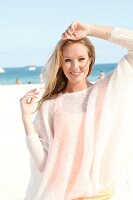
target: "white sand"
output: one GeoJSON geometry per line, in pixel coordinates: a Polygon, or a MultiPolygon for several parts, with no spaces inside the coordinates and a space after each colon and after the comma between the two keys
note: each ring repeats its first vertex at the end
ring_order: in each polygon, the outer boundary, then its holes
{"type": "Polygon", "coordinates": [[[25,134],[23,126],[21,119],[21,114],[20,109],[19,100],[27,91],[32,89],[36,87],[39,88],[39,85],[32,85],[28,84],[30,85],[16,85],[4,86],[0,86],[0,200],[22,200],[27,186],[30,174],[29,161],[29,156],[25,141],[25,134]]]}
{"type": "MultiPolygon", "coordinates": [[[[37,87],[39,90],[39,85],[32,85],[20,85],[0,86],[0,200],[23,200],[24,195],[26,190],[30,174],[29,161],[29,153],[25,141],[25,135],[23,125],[21,119],[21,115],[19,103],[19,99],[29,90],[37,87]]],[[[118,193],[115,198],[117,200],[133,200],[133,182],[130,182],[127,177],[130,177],[131,180],[133,180],[133,155],[128,153],[127,159],[122,165],[126,164],[127,168],[122,171],[124,172],[120,175],[121,179],[119,181],[118,193]],[[124,182],[124,184],[120,183],[124,182]]],[[[132,148],[132,143],[125,147],[126,151],[128,148],[132,148]]]]}

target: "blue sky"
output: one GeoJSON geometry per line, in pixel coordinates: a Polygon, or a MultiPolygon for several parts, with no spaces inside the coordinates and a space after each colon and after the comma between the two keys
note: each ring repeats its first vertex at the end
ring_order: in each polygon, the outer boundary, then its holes
{"type": "MultiPolygon", "coordinates": [[[[97,1],[99,0],[69,0],[65,1],[57,0],[56,1],[52,0],[44,1],[46,0],[25,0],[21,1],[17,0],[0,0],[0,67],[4,67],[32,65],[43,65],[46,60],[54,48],[54,47],[60,38],[61,33],[65,30],[70,23],[75,20],[79,20],[93,24],[115,26],[126,28],[133,29],[133,0],[113,0],[109,1],[105,0],[97,1]]],[[[96,63],[106,63],[117,62],[120,58],[126,51],[117,45],[111,44],[100,39],[92,38],[93,43],[95,44],[97,57],[96,63]]]]}

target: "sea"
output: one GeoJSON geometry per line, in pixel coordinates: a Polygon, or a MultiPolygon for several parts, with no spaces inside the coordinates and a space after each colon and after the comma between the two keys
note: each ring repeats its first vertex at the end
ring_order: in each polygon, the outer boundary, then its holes
{"type": "MultiPolygon", "coordinates": [[[[40,82],[40,74],[42,70],[42,67],[36,66],[38,67],[27,66],[23,66],[25,67],[16,67],[2,68],[4,72],[2,73],[0,70],[0,85],[7,85],[16,84],[16,81],[17,79],[21,81],[22,84],[39,84],[40,82]]],[[[117,64],[115,63],[106,63],[102,64],[95,64],[93,68],[92,73],[89,77],[89,81],[94,82],[98,80],[99,78],[99,73],[102,71],[107,75],[113,71],[116,67],[117,64]]]]}

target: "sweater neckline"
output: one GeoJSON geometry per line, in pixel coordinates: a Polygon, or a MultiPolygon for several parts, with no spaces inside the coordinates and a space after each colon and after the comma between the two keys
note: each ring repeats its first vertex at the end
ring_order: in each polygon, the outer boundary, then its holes
{"type": "Polygon", "coordinates": [[[69,92],[64,93],[62,92],[60,93],[64,96],[69,96],[81,94],[87,93],[94,85],[93,83],[92,85],[85,89],[78,91],[69,93],[69,92]]]}

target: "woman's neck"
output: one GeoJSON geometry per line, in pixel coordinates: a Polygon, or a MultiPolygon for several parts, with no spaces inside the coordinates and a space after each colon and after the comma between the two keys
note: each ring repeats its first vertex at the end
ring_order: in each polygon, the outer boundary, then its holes
{"type": "Polygon", "coordinates": [[[68,84],[64,92],[64,93],[68,92],[69,93],[76,92],[86,89],[92,85],[88,80],[86,81],[85,82],[81,84],[82,83],[75,83],[73,84],[72,82],[72,84],[68,82],[68,84]]]}

